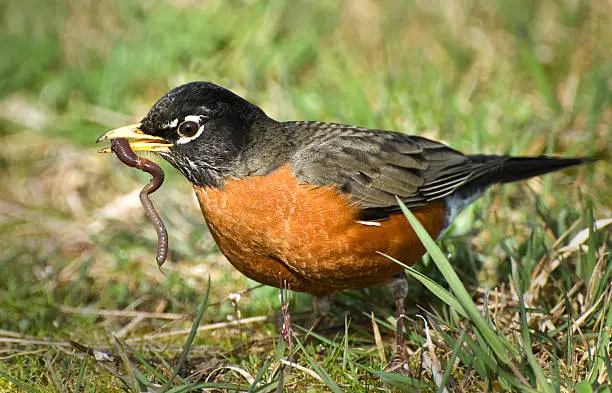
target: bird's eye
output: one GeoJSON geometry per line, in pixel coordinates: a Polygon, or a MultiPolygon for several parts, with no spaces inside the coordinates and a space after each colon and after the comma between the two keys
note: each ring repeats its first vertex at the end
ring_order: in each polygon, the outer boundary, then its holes
{"type": "Polygon", "coordinates": [[[193,137],[197,132],[199,128],[199,124],[193,121],[185,121],[179,125],[178,130],[179,134],[184,137],[193,137]]]}

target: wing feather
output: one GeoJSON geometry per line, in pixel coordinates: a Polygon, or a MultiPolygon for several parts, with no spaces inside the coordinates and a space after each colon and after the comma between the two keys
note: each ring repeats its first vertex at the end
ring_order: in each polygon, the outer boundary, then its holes
{"type": "Polygon", "coordinates": [[[469,181],[490,171],[502,164],[498,162],[474,162],[467,156],[442,144],[425,138],[386,131],[360,128],[330,123],[306,122],[284,123],[289,127],[293,127],[300,146],[292,161],[293,169],[299,181],[325,186],[335,185],[339,191],[350,194],[353,200],[359,204],[363,210],[375,209],[398,210],[396,195],[409,207],[415,207],[449,195],[469,181]]]}

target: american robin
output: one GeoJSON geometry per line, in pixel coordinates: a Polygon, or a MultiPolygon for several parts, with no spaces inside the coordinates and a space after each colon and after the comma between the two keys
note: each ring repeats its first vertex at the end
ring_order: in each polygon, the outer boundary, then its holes
{"type": "Polygon", "coordinates": [[[586,158],[512,157],[505,155],[466,155],[441,143],[417,136],[340,124],[310,121],[279,122],[267,116],[262,109],[228,90],[210,82],[192,82],[172,89],[156,102],[141,122],[110,131],[98,139],[130,138],[133,151],[153,151],[169,162],[192,183],[208,227],[221,250],[234,267],[250,278],[267,285],[278,286],[284,280],[292,290],[310,293],[316,298],[335,291],[368,287],[389,283],[395,296],[397,317],[396,357],[404,359],[402,324],[406,291],[405,279],[394,280],[402,271],[402,267],[378,253],[388,254],[410,266],[418,261],[426,250],[401,212],[395,196],[402,200],[434,238],[444,232],[457,214],[493,184],[513,182],[591,161],[586,158]]]}

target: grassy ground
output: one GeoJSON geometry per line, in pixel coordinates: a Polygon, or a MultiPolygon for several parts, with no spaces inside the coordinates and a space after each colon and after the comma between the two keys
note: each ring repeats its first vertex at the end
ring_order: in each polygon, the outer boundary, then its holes
{"type": "MultiPolygon", "coordinates": [[[[220,1],[7,0],[1,3],[0,135],[0,391],[49,392],[150,391],[164,384],[174,392],[202,389],[268,391],[274,390],[371,392],[388,389],[435,391],[485,391],[514,390],[560,392],[602,390],[612,374],[610,339],[612,325],[611,226],[596,231],[612,217],[612,171],[609,148],[612,137],[612,4],[604,0],[390,1],[356,0],[340,2],[220,1]],[[214,247],[187,182],[166,165],[168,182],[153,198],[163,214],[170,233],[172,255],[161,273],[154,263],[155,232],[142,213],[136,194],[148,178],[96,153],[95,138],[110,128],[139,120],[153,102],[170,87],[191,80],[214,80],[255,102],[278,120],[319,119],[414,133],[441,140],[465,152],[594,156],[603,159],[597,164],[493,190],[463,214],[451,231],[416,269],[443,286],[426,288],[413,278],[407,337],[412,369],[405,376],[383,373],[392,350],[393,320],[390,294],[380,289],[339,293],[333,299],[337,321],[297,350],[299,368],[286,366],[287,355],[277,330],[278,289],[255,288],[234,305],[227,295],[256,285],[233,270],[214,247]],[[192,343],[186,365],[174,381],[169,378],[186,341],[192,343]],[[186,340],[200,305],[206,305],[195,341],[186,340]],[[100,351],[97,359],[70,345],[70,340],[100,351]],[[459,280],[447,271],[445,256],[458,272],[459,280]]],[[[309,297],[294,295],[290,310],[297,325],[309,326],[309,297]]]]}

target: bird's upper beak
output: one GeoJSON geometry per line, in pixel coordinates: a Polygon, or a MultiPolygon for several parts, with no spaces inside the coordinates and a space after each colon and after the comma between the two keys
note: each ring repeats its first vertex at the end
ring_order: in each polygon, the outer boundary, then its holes
{"type": "MultiPolygon", "coordinates": [[[[129,144],[133,151],[169,152],[172,144],[163,138],[146,134],[140,130],[141,123],[137,123],[118,128],[110,131],[98,138],[97,142],[113,139],[122,138],[130,139],[129,144]]],[[[100,149],[99,153],[110,153],[111,151],[110,147],[100,149]]]]}

